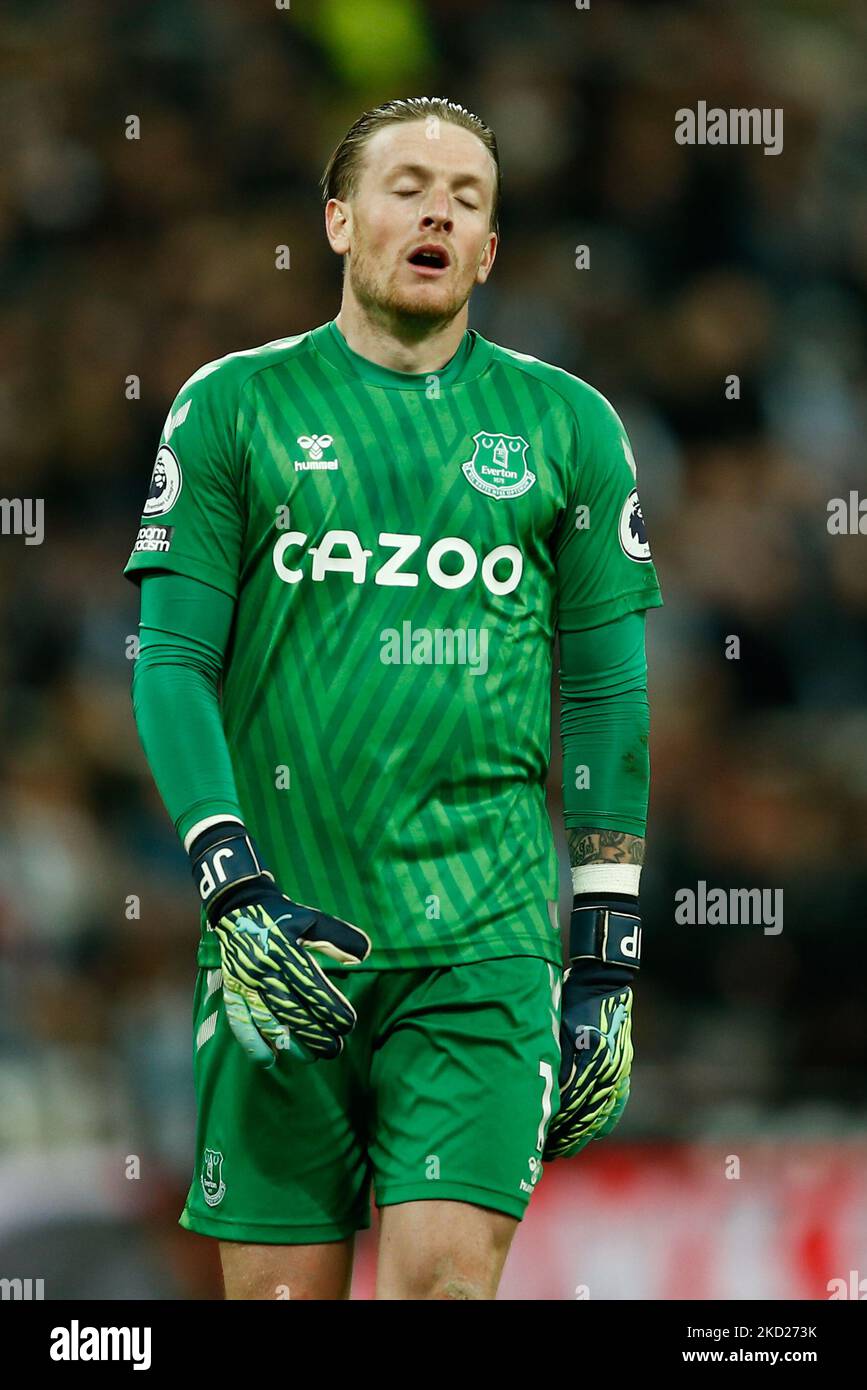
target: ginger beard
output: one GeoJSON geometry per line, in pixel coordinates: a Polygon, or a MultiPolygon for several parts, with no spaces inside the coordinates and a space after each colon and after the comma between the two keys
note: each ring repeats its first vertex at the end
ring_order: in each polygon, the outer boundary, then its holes
{"type": "MultiPolygon", "coordinates": [[[[381,320],[416,322],[422,330],[447,324],[464,308],[475,284],[477,268],[462,267],[453,245],[449,244],[450,263],[445,273],[436,280],[427,279],[417,273],[406,258],[426,235],[416,230],[412,242],[399,251],[378,252],[365,236],[364,229],[356,216],[352,248],[345,259],[347,277],[355,298],[371,316],[381,320]]],[[[433,241],[445,240],[440,233],[430,232],[429,239],[433,241]]]]}

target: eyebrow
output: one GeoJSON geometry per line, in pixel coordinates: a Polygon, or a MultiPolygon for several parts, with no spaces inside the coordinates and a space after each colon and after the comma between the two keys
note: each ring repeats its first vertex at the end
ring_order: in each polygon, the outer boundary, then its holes
{"type": "MultiPolygon", "coordinates": [[[[387,177],[394,178],[402,175],[409,174],[424,178],[429,176],[430,172],[429,167],[411,163],[403,163],[388,171],[387,177]]],[[[465,172],[456,174],[451,181],[454,186],[462,186],[471,184],[480,189],[484,189],[485,183],[483,179],[477,175],[465,172]]]]}

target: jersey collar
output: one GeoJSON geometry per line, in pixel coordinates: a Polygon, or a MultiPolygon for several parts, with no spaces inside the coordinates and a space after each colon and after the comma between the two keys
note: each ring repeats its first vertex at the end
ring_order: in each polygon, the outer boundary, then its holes
{"type": "Polygon", "coordinates": [[[346,375],[358,378],[370,384],[393,389],[424,391],[429,388],[431,377],[435,376],[441,385],[449,385],[477,378],[487,366],[492,354],[492,345],[473,330],[466,330],[454,356],[438,372],[406,373],[387,368],[364,357],[350,348],[333,319],[310,333],[311,339],[316,349],[334,366],[346,375]]]}

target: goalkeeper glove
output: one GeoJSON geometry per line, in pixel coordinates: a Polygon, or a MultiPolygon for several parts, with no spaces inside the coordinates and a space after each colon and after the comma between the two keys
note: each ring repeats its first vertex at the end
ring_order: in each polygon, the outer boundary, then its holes
{"type": "Polygon", "coordinates": [[[372,946],[367,934],[345,921],[290,900],[280,892],[242,824],[228,821],[207,828],[194,840],[189,851],[195,878],[208,920],[217,935],[220,946],[226,1016],[235,1036],[252,1061],[269,1069],[283,1050],[303,1063],[333,1058],[342,1053],[345,1038],[357,1021],[352,1004],[322,970],[314,954],[318,953],[344,965],[358,963],[367,957],[372,946]]]}
{"type": "Polygon", "coordinates": [[[591,1139],[601,1139],[614,1129],[628,1101],[633,1050],[631,1038],[632,984],[640,964],[641,924],[636,897],[616,894],[596,895],[590,893],[574,897],[570,926],[570,962],[563,981],[561,1021],[560,1107],[549,1127],[542,1158],[570,1157],[580,1152],[591,1139]]]}

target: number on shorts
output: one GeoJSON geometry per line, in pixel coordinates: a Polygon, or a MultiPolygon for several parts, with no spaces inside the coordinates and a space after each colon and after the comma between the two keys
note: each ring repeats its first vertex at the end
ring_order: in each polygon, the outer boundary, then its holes
{"type": "Polygon", "coordinates": [[[552,1112],[551,1098],[553,1089],[553,1072],[551,1064],[545,1061],[539,1061],[539,1073],[544,1079],[544,1089],[542,1101],[542,1116],[539,1127],[537,1142],[537,1149],[541,1152],[543,1148],[546,1128],[552,1112]]]}

